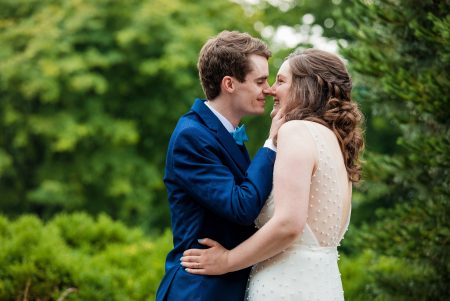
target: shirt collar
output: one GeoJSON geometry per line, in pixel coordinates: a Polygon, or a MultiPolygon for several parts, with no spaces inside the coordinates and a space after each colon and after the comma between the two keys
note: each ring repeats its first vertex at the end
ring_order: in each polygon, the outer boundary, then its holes
{"type": "Polygon", "coordinates": [[[216,110],[210,106],[208,102],[206,100],[205,104],[220,121],[226,129],[230,133],[234,131],[235,129],[231,122],[228,120],[221,114],[216,110]]]}

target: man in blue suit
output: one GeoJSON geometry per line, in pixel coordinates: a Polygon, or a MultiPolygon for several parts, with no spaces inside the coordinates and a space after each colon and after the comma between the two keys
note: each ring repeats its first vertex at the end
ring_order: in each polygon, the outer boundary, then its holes
{"type": "Polygon", "coordinates": [[[180,264],[180,258],[185,250],[193,248],[205,248],[198,243],[198,239],[208,237],[218,241],[230,250],[256,232],[253,222],[259,213],[272,188],[272,177],[275,154],[272,138],[276,135],[282,120],[277,116],[273,118],[269,138],[251,162],[244,144],[246,136],[238,126],[243,116],[264,114],[265,96],[271,92],[267,81],[269,73],[268,62],[271,53],[263,42],[245,33],[224,31],[208,41],[201,50],[198,63],[199,75],[207,100],[197,99],[189,112],[180,118],[169,143],[164,180],[168,193],[172,222],[174,248],[168,255],[166,261],[166,272],[157,293],[156,301],[189,301],[193,300],[220,301],[244,300],[245,290],[249,273],[249,269],[218,276],[201,276],[187,273],[180,264]]]}

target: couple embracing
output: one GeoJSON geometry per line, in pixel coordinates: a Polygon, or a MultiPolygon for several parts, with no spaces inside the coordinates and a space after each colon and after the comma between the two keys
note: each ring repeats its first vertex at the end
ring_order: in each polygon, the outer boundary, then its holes
{"type": "Polygon", "coordinates": [[[337,264],[337,248],[349,224],[351,205],[352,183],[359,181],[361,171],[358,157],[363,147],[363,142],[360,125],[362,115],[351,98],[351,79],[342,60],[332,53],[311,49],[292,53],[283,63],[272,86],[268,84],[270,51],[262,41],[244,33],[225,31],[206,42],[201,50],[198,62],[199,76],[207,100],[197,99],[189,112],[180,118],[169,143],[164,180],[168,193],[171,213],[174,248],[166,258],[166,272],[157,293],[156,301],[203,300],[207,301],[270,300],[343,300],[342,284],[337,264]],[[243,116],[263,114],[266,96],[274,96],[271,126],[268,139],[251,161],[245,147],[246,136],[244,127],[239,125],[243,116]]]}

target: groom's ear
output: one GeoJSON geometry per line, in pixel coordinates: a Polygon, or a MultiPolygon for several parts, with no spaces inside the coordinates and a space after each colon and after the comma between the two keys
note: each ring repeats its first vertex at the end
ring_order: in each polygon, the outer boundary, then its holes
{"type": "Polygon", "coordinates": [[[230,76],[224,76],[221,83],[221,87],[222,91],[229,93],[233,93],[234,92],[236,87],[235,88],[234,78],[230,76]]]}

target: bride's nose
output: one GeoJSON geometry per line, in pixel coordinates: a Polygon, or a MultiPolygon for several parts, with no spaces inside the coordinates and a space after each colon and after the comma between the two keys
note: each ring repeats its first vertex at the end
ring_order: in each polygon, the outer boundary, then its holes
{"type": "Polygon", "coordinates": [[[269,87],[271,86],[268,87],[263,90],[263,93],[266,95],[272,96],[275,96],[275,89],[274,91],[273,87],[269,87]]]}

